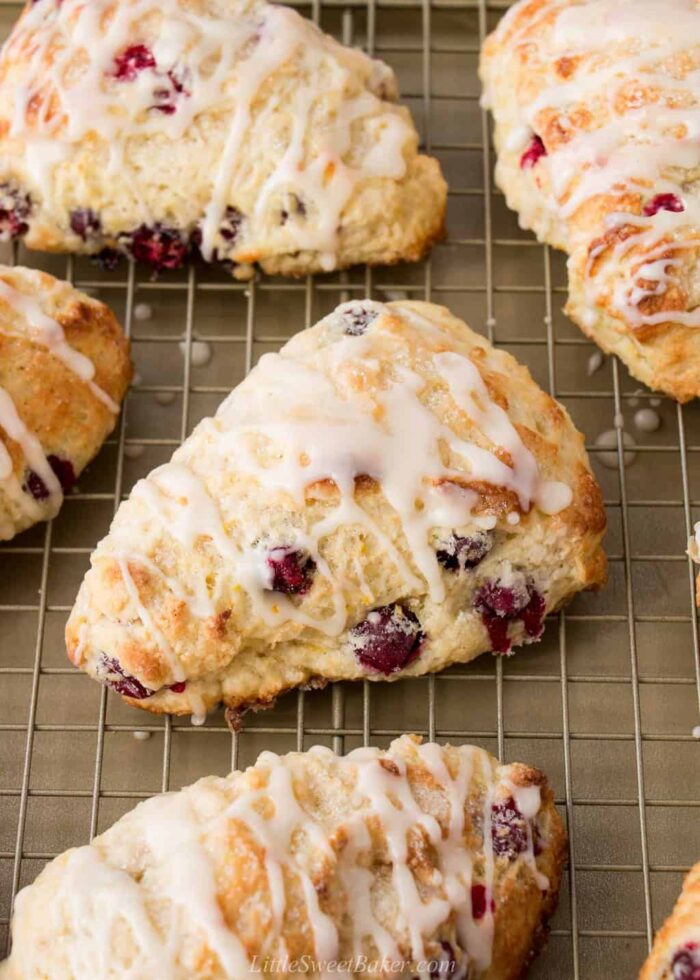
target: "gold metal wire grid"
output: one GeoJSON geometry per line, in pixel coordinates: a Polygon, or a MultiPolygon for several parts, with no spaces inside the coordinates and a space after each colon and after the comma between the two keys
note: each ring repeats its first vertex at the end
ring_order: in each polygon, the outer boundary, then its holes
{"type": "MultiPolygon", "coordinates": [[[[474,742],[509,760],[529,761],[548,771],[569,830],[571,859],[548,949],[531,972],[539,980],[609,980],[636,976],[654,931],[670,910],[685,871],[700,855],[699,746],[691,731],[699,722],[700,664],[693,570],[683,553],[694,517],[700,516],[700,412],[697,405],[683,408],[641,390],[613,360],[591,375],[589,361],[594,349],[563,316],[564,259],[522,232],[493,185],[488,119],[479,107],[476,68],[480,43],[507,6],[486,0],[317,0],[299,9],[346,43],[357,44],[394,65],[428,151],[439,157],[450,184],[447,240],[421,265],[327,275],[294,282],[269,278],[241,285],[215,270],[194,268],[153,281],[129,263],[109,274],[84,262],[7,249],[5,257],[64,276],[113,305],[131,336],[138,375],[117,429],[55,521],[26,533],[0,549],[0,949],[6,940],[13,896],[55,855],[103,830],[141,798],[252,762],[262,748],[284,751],[321,742],[343,752],[361,743],[383,744],[407,730],[442,740],[474,742]],[[207,415],[263,354],[346,299],[368,295],[381,299],[409,296],[443,303],[527,364],[538,382],[564,403],[585,435],[607,501],[610,583],[599,596],[583,596],[548,622],[544,641],[508,659],[484,657],[436,676],[386,685],[354,684],[284,697],[272,711],[250,718],[242,735],[231,737],[219,712],[200,727],[141,714],[69,667],[63,650],[63,626],[92,549],[135,480],[167,458],[200,418],[207,415]],[[639,433],[633,421],[637,408],[654,406],[663,423],[656,433],[639,433]],[[636,441],[629,464],[623,467],[623,424],[636,441]],[[594,444],[600,432],[614,430],[612,450],[594,444]],[[206,364],[191,356],[203,342],[213,354],[206,364]]],[[[7,33],[21,5],[0,0],[0,31],[7,33]]]]}

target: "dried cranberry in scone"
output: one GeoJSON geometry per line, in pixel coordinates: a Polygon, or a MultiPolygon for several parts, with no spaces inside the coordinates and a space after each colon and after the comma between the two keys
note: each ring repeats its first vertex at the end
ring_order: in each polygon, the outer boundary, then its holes
{"type": "Polygon", "coordinates": [[[309,590],[316,567],[315,563],[311,557],[301,550],[292,548],[278,547],[269,552],[266,559],[267,566],[271,573],[270,588],[281,593],[303,595],[309,590]]]}
{"type": "Polygon", "coordinates": [[[175,229],[157,223],[152,226],[142,225],[126,237],[127,246],[135,260],[150,264],[156,271],[175,270],[182,266],[188,256],[188,245],[179,232],[175,229]]]}
{"type": "Polygon", "coordinates": [[[528,849],[528,836],[526,819],[519,810],[513,797],[509,797],[493,803],[491,810],[491,826],[492,844],[495,855],[500,856],[505,856],[512,860],[528,849]]]}
{"type": "Polygon", "coordinates": [[[129,82],[134,81],[141,72],[155,69],[156,61],[152,51],[144,44],[130,45],[115,57],[113,75],[118,81],[129,82]]]}
{"type": "Polygon", "coordinates": [[[71,229],[84,240],[96,237],[101,232],[101,222],[99,217],[95,212],[88,208],[78,208],[70,212],[70,225],[71,229]]]}
{"type": "Polygon", "coordinates": [[[12,182],[0,183],[0,240],[14,239],[26,233],[28,229],[27,219],[31,212],[31,201],[29,195],[24,193],[12,182]]]}
{"type": "Polygon", "coordinates": [[[654,196],[645,206],[643,210],[644,215],[650,217],[654,216],[660,211],[667,211],[676,213],[680,213],[685,210],[685,206],[681,200],[674,193],[665,193],[654,196]]]}
{"type": "Polygon", "coordinates": [[[531,169],[538,163],[540,159],[548,155],[546,148],[540,136],[534,134],[528,147],[521,156],[520,163],[521,169],[531,169]]]}
{"type": "MultiPolygon", "coordinates": [[[[69,493],[75,485],[76,477],[73,465],[69,460],[63,459],[53,454],[48,454],[47,461],[59,481],[64,495],[69,493]]],[[[47,499],[50,495],[50,491],[40,476],[30,468],[27,472],[24,488],[37,501],[47,499]]]]}
{"type": "Polygon", "coordinates": [[[493,653],[509,653],[512,645],[510,624],[519,624],[526,636],[526,643],[540,639],[543,631],[546,606],[544,598],[535,587],[533,582],[522,572],[507,567],[500,578],[486,581],[477,591],[474,601],[474,606],[481,614],[483,623],[489,634],[493,653]]]}
{"type": "Polygon", "coordinates": [[[672,961],[672,974],[673,980],[700,980],[700,947],[695,942],[690,942],[675,954],[672,961]]]}
{"type": "Polygon", "coordinates": [[[367,668],[388,675],[402,669],[415,660],[425,639],[418,619],[406,606],[396,603],[372,611],[365,620],[353,628],[350,632],[351,647],[358,660],[367,668]]]}
{"type": "Polygon", "coordinates": [[[436,556],[441,565],[450,571],[462,571],[476,568],[493,547],[493,535],[488,532],[477,531],[467,536],[461,536],[453,533],[440,540],[436,556]]]}
{"type": "Polygon", "coordinates": [[[146,687],[135,677],[124,670],[116,658],[101,654],[97,662],[96,671],[98,678],[113,690],[121,695],[141,700],[151,697],[156,691],[146,687]]]}

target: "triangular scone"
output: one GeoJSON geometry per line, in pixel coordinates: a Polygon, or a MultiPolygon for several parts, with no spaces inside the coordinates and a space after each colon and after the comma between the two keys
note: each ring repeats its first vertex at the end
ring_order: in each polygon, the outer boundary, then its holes
{"type": "Polygon", "coordinates": [[[653,948],[640,973],[639,980],[696,980],[700,975],[700,861],[690,871],[686,877],[682,892],[671,914],[656,935],[653,948]]]}
{"type": "Polygon", "coordinates": [[[565,833],[544,774],[521,763],[502,765],[482,749],[422,744],[415,736],[403,736],[386,751],[363,747],[341,758],[322,746],[280,757],[265,751],[252,768],[224,777],[208,777],[183,790],[143,802],[92,843],[60,855],[18,897],[14,916],[12,955],[0,969],[1,980],[87,980],[127,976],[135,980],[251,980],[256,977],[396,977],[405,980],[509,980],[521,976],[546,935],[546,921],[555,906],[566,848],[565,833]]]}
{"type": "Polygon", "coordinates": [[[497,154],[496,178],[523,227],[533,229],[540,239],[569,252],[569,300],[566,311],[580,328],[607,352],[618,354],[634,377],[682,402],[700,396],[700,295],[697,278],[700,259],[697,128],[700,111],[700,4],[691,0],[522,0],[512,6],[485,44],[481,64],[485,103],[494,111],[497,154]]]}
{"type": "Polygon", "coordinates": [[[66,630],[70,660],[140,706],[158,712],[199,713],[222,700],[235,711],[271,699],[292,686],[331,680],[415,676],[494,650],[502,652],[540,637],[545,616],[580,590],[603,582],[606,564],[601,544],[605,520],[599,489],[589,469],[582,439],[563,408],[536,386],[527,370],[442,308],[431,304],[358,302],[343,305],[311,329],[296,335],[278,354],[267,354],[210,419],[202,422],[170,462],[139,482],[118,512],[108,537],[98,545],[66,630]]]}
{"type": "Polygon", "coordinates": [[[408,110],[395,104],[397,89],[393,72],[383,63],[335,41],[291,9],[256,0],[38,0],[26,8],[0,57],[0,227],[9,235],[22,235],[30,248],[112,255],[115,248],[159,269],[178,268],[192,251],[208,260],[230,263],[239,278],[250,276],[256,263],[269,273],[299,275],[362,263],[383,264],[416,259],[442,234],[447,189],[436,160],[417,154],[418,138],[408,110]]]}
{"type": "Polygon", "coordinates": [[[47,274],[25,268],[0,266],[0,540],[6,540],[35,523],[57,515],[65,495],[114,427],[131,372],[127,342],[116,319],[108,307],[47,274]]]}

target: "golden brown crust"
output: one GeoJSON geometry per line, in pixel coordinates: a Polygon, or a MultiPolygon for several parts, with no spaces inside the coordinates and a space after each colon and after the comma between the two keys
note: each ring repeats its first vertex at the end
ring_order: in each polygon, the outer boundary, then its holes
{"type": "Polygon", "coordinates": [[[671,914],[656,934],[652,950],[639,975],[639,980],[673,980],[673,960],[678,954],[690,956],[693,966],[688,966],[688,971],[678,975],[691,978],[700,967],[700,861],[689,872],[686,877],[682,891],[671,914]]]}
{"type": "MultiPolygon", "coordinates": [[[[26,433],[38,439],[44,456],[68,462],[76,477],[96,453],[116,422],[115,410],[124,396],[132,371],[127,340],[109,308],[42,272],[2,266],[0,270],[0,284],[9,289],[7,296],[0,294],[0,386],[10,398],[26,433]],[[94,365],[92,387],[40,337],[32,335],[31,316],[44,316],[57,325],[70,349],[69,358],[77,352],[94,365]],[[25,312],[23,303],[33,304],[25,312]]],[[[31,468],[18,435],[12,438],[0,422],[0,441],[12,459],[12,470],[0,484],[0,538],[7,539],[35,522],[55,515],[60,499],[34,499],[26,489],[28,472],[31,468]]]]}
{"type": "Polygon", "coordinates": [[[641,17],[627,17],[627,8],[613,3],[589,5],[571,0],[522,0],[514,5],[484,44],[480,69],[486,96],[496,120],[497,180],[524,227],[533,229],[540,239],[568,252],[569,296],[566,312],[604,351],[618,355],[636,378],[684,403],[700,394],[700,303],[697,286],[698,249],[693,185],[698,176],[685,151],[689,121],[700,103],[696,80],[700,51],[695,42],[700,14],[692,4],[676,3],[670,11],[664,0],[644,6],[641,17]]]}
{"type": "MultiPolygon", "coordinates": [[[[421,303],[372,304],[372,330],[356,342],[342,333],[343,308],[293,339],[282,354],[257,370],[232,394],[215,420],[204,423],[166,467],[121,508],[110,535],[97,550],[65,632],[71,662],[115,687],[134,704],[154,713],[199,714],[222,701],[236,718],[251,705],[267,704],[290,688],[328,680],[415,676],[461,662],[494,648],[475,598],[481,587],[514,576],[515,587],[532,589],[543,597],[542,612],[557,609],[581,589],[603,584],[607,567],[601,541],[606,522],[600,491],[590,471],[582,439],[563,408],[535,385],[528,371],[505,352],[494,349],[443,308],[421,303]],[[348,503],[337,483],[323,471],[293,494],[234,461],[241,418],[256,410],[263,391],[280,400],[281,425],[294,424],[288,439],[300,438],[299,461],[323,458],[345,430],[314,431],[337,410],[315,397],[291,410],[307,381],[323,389],[330,384],[358,399],[353,427],[370,426],[357,447],[339,455],[341,471],[348,452],[356,466],[353,500],[357,518],[336,522],[333,515],[348,503]],[[427,481],[420,449],[402,481],[417,479],[416,492],[441,503],[434,530],[426,527],[410,545],[403,518],[386,496],[403,463],[391,441],[378,450],[370,447],[383,432],[384,394],[404,372],[412,372],[421,391],[418,405],[400,383],[398,395],[406,411],[430,410],[445,428],[443,475],[438,471],[427,481]],[[393,673],[368,669],[353,652],[354,630],[374,610],[397,605],[409,611],[423,632],[419,655],[393,673]],[[510,467],[514,451],[532,453],[542,481],[570,492],[570,503],[553,514],[520,502],[513,488],[480,478],[447,443],[449,434],[510,467]],[[321,521],[333,521],[319,546],[311,587],[288,597],[256,592],[257,570],[269,561],[259,549],[300,534],[307,550],[321,521]],[[496,524],[476,569],[461,575],[438,563],[440,599],[417,570],[416,547],[430,567],[454,516],[443,516],[442,501],[459,506],[466,486],[471,524],[460,535],[485,534],[477,528],[496,524]],[[476,367],[497,411],[507,412],[510,449],[490,439],[450,391],[435,359],[443,357],[467,378],[476,367]],[[207,512],[209,525],[198,535],[191,520],[173,535],[182,512],[177,508],[163,526],[157,516],[176,504],[190,514],[207,512]],[[103,666],[105,657],[153,694],[135,693],[103,666]],[[341,594],[341,620],[331,631],[323,629],[341,594]],[[363,469],[373,473],[385,458],[392,461],[385,478],[362,476],[363,469]],[[218,531],[212,500],[238,553],[218,531]],[[239,553],[255,572],[234,572],[239,553]],[[205,609],[199,613],[189,596],[200,596],[205,609]],[[160,490],[162,480],[174,481],[171,491],[160,490]],[[297,417],[313,427],[297,429],[297,417]],[[267,372],[280,371],[277,382],[267,372]]],[[[278,425],[275,400],[252,425],[278,425]]],[[[511,636],[516,645],[540,634],[536,624],[511,636]]],[[[422,421],[424,434],[436,424],[431,417],[422,421]]],[[[491,419],[497,429],[504,424],[499,414],[491,419]]],[[[304,462],[298,478],[306,480],[304,462]]]]}
{"type": "MultiPolygon", "coordinates": [[[[264,752],[254,768],[223,778],[208,777],[176,794],[143,803],[90,845],[58,857],[19,898],[13,925],[13,953],[0,970],[1,980],[28,980],[42,974],[80,980],[66,964],[78,953],[86,970],[97,956],[108,957],[117,977],[125,957],[140,953],[135,980],[146,980],[156,949],[160,969],[168,965],[168,954],[159,950],[162,938],[153,938],[143,950],[138,945],[153,922],[166,937],[172,915],[178,928],[172,942],[182,980],[232,980],[240,974],[219,959],[224,944],[204,912],[212,893],[226,930],[237,938],[248,957],[270,954],[266,975],[281,980],[292,972],[272,963],[282,939],[290,961],[305,956],[318,959],[313,924],[318,922],[302,880],[307,872],[319,912],[329,918],[337,932],[337,946],[325,945],[330,961],[381,960],[382,953],[372,943],[370,917],[382,924],[396,950],[382,955],[395,964],[389,974],[407,980],[417,974],[408,927],[417,926],[427,959],[450,963],[457,976],[469,962],[469,980],[517,980],[525,971],[546,933],[546,920],[556,905],[566,847],[566,835],[544,774],[523,764],[504,765],[471,746],[424,746],[416,736],[403,736],[385,752],[370,750],[340,760],[324,749],[279,758],[264,752]],[[111,900],[103,910],[101,920],[72,917],[72,909],[91,908],[108,880],[111,900]],[[194,877],[174,877],[179,886],[197,881],[195,892],[170,888],[169,866],[176,866],[181,857],[194,877]],[[420,896],[420,909],[405,881],[399,892],[397,868],[404,868],[420,896]],[[136,925],[126,946],[122,930],[115,928],[121,913],[136,925]],[[370,897],[347,877],[352,868],[371,886],[370,897]],[[284,906],[276,915],[281,893],[271,884],[278,864],[284,891],[284,906]],[[434,902],[445,903],[428,926],[425,909],[434,902]],[[527,817],[519,810],[512,793],[533,808],[527,817]],[[488,938],[490,898],[493,902],[493,941],[488,938]],[[91,871],[78,878],[72,869],[79,866],[91,871]],[[463,826],[455,821],[454,806],[460,807],[463,826]],[[365,935],[354,936],[356,922],[365,935]]],[[[350,976],[368,975],[361,965],[348,971],[350,976]]]]}

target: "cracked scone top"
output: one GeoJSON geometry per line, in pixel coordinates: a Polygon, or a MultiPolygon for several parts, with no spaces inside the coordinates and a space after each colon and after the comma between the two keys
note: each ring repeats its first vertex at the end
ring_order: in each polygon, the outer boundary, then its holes
{"type": "Polygon", "coordinates": [[[635,377],[683,402],[700,395],[700,196],[698,192],[698,142],[700,135],[700,5],[694,0],[521,0],[510,9],[485,44],[481,64],[485,104],[492,109],[496,121],[497,179],[524,227],[569,253],[569,316],[605,350],[619,355],[635,377]]]}
{"type": "Polygon", "coordinates": [[[232,262],[236,276],[249,276],[256,262],[267,272],[297,275],[364,262],[375,264],[417,259],[442,232],[447,189],[436,160],[417,154],[418,137],[407,109],[393,103],[398,93],[394,74],[385,64],[336,42],[292,10],[255,0],[39,0],[27,6],[0,56],[0,228],[6,236],[22,236],[30,248],[100,254],[108,261],[117,249],[161,269],[178,268],[193,251],[210,261],[232,262]]]}
{"type": "Polygon", "coordinates": [[[368,301],[348,303],[287,343],[280,353],[267,354],[210,419],[204,420],[169,462],[138,483],[95,552],[66,629],[70,660],[139,706],[154,711],[201,714],[221,700],[236,712],[270,701],[290,687],[341,679],[416,676],[491,650],[503,652],[541,637],[545,615],[579,591],[605,580],[605,558],[600,544],[605,522],[599,489],[590,471],[582,439],[563,408],[540,390],[511,356],[492,347],[442,307],[413,302],[384,304],[368,301]]]}
{"type": "Polygon", "coordinates": [[[544,774],[519,763],[502,766],[482,749],[422,744],[415,736],[403,736],[386,751],[362,747],[341,758],[322,746],[280,757],[264,751],[253,768],[224,777],[208,777],[183,790],[144,802],[91,843],[58,857],[18,896],[13,924],[13,952],[0,971],[1,980],[33,980],[40,976],[77,980],[118,978],[180,980],[246,980],[255,976],[288,977],[306,957],[307,973],[315,977],[394,976],[423,980],[442,975],[460,980],[507,980],[520,975],[541,944],[556,901],[566,846],[563,827],[544,774]],[[370,972],[364,963],[390,963],[385,972],[370,972]]]}
{"type": "Polygon", "coordinates": [[[7,540],[37,522],[55,518],[68,491],[114,427],[131,372],[127,342],[112,312],[102,303],[86,296],[68,283],[38,271],[17,267],[0,266],[0,540],[7,540]]]}

